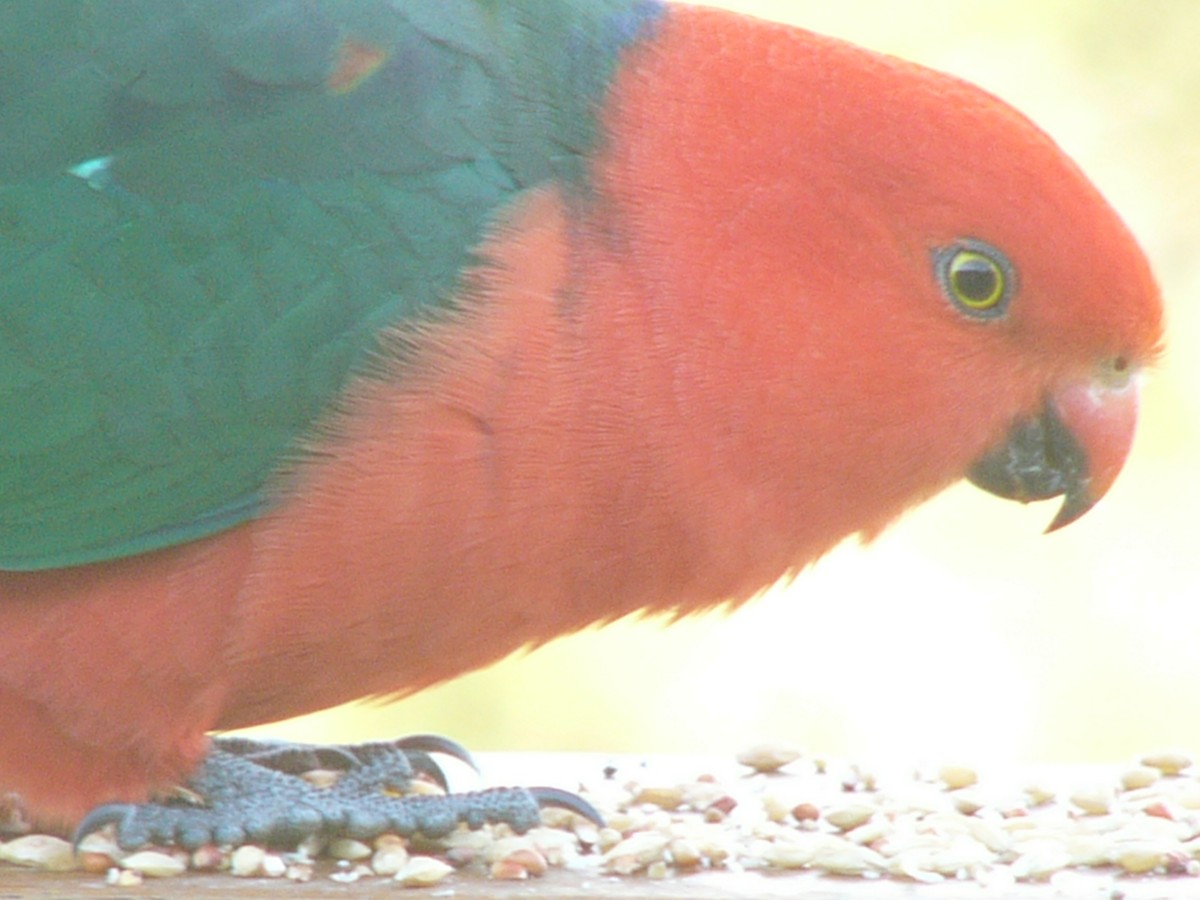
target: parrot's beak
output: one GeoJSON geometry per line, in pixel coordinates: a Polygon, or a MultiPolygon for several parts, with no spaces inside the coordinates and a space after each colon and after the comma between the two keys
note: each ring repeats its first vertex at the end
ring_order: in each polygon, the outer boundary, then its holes
{"type": "Polygon", "coordinates": [[[1039,416],[1017,420],[1004,443],[983,455],[969,470],[966,476],[973,484],[999,496],[1025,502],[1063,495],[1064,502],[1046,532],[1057,530],[1081,517],[1105,495],[1120,472],[1131,446],[1137,418],[1138,390],[1134,379],[1125,375],[1112,384],[1100,382],[1073,383],[1047,399],[1039,416]]]}

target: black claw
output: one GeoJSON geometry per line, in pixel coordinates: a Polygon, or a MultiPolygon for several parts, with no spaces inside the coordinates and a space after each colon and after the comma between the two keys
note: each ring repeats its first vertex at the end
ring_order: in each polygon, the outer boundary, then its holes
{"type": "Polygon", "coordinates": [[[213,740],[214,746],[223,751],[274,770],[296,775],[319,768],[347,771],[359,765],[361,761],[351,748],[338,745],[314,745],[281,741],[261,741],[240,737],[228,737],[223,736],[213,740]]]}
{"type": "Polygon", "coordinates": [[[326,746],[313,748],[312,758],[319,765],[307,767],[310,769],[319,767],[328,769],[349,770],[359,764],[359,760],[354,754],[351,748],[347,748],[335,745],[326,746]]]}
{"type": "Polygon", "coordinates": [[[606,823],[598,811],[587,801],[575,793],[552,787],[532,787],[527,789],[537,803],[539,808],[552,807],[564,809],[579,815],[588,820],[599,827],[604,827],[606,823]]]}
{"type": "Polygon", "coordinates": [[[405,755],[411,768],[411,773],[424,775],[429,778],[444,791],[449,793],[449,782],[441,766],[430,756],[425,751],[405,748],[401,751],[405,755]]]}
{"type": "Polygon", "coordinates": [[[408,736],[397,740],[391,743],[396,749],[407,751],[421,751],[425,753],[435,753],[450,756],[463,762],[477,772],[479,768],[469,751],[459,743],[438,735],[423,734],[408,736]]]}
{"type": "Polygon", "coordinates": [[[136,812],[137,807],[131,804],[121,803],[112,803],[95,807],[84,817],[77,827],[72,837],[72,841],[76,851],[84,838],[110,824],[117,825],[118,834],[132,818],[136,812]]]}
{"type": "Polygon", "coordinates": [[[251,756],[265,751],[271,748],[277,748],[288,745],[284,741],[261,741],[246,737],[222,735],[212,738],[213,746],[231,754],[239,756],[251,756]]]}

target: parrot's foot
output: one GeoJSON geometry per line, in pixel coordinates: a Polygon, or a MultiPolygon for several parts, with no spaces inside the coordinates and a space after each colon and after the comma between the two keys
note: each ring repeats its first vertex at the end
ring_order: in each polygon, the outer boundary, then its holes
{"type": "Polygon", "coordinates": [[[109,824],[115,825],[117,844],[128,850],[151,844],[173,844],[190,849],[211,843],[234,846],[249,842],[292,847],[311,835],[369,840],[385,832],[434,838],[446,835],[462,823],[475,830],[487,823],[505,823],[520,834],[539,824],[542,806],[562,807],[603,825],[600,816],[588,802],[569,792],[551,788],[498,788],[462,794],[403,794],[417,775],[425,775],[445,788],[446,780],[429,753],[444,753],[474,765],[469,754],[456,743],[434,736],[418,736],[391,742],[327,746],[254,741],[242,738],[219,738],[189,783],[172,797],[144,804],[106,804],[93,809],[76,828],[75,842],[109,824]],[[302,775],[320,769],[340,772],[330,786],[316,787],[302,775]]]}

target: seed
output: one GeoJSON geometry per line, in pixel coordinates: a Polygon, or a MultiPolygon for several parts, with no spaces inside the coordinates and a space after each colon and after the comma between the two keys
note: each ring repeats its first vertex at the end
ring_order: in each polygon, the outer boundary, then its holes
{"type": "Polygon", "coordinates": [[[842,846],[831,846],[823,848],[814,856],[812,867],[838,875],[861,875],[880,872],[886,868],[886,861],[880,854],[865,847],[847,843],[842,846]]]}
{"type": "Polygon", "coordinates": [[[602,852],[606,852],[618,845],[623,838],[621,831],[613,827],[605,827],[598,830],[597,841],[593,842],[602,852]]]}
{"type": "Polygon", "coordinates": [[[956,810],[964,815],[972,815],[984,808],[985,804],[978,794],[973,792],[970,788],[965,788],[956,790],[952,792],[953,802],[956,810]]]}
{"type": "Polygon", "coordinates": [[[405,839],[397,834],[385,833],[375,838],[373,842],[373,847],[377,850],[388,849],[398,846],[407,848],[407,843],[405,839]]]}
{"type": "Polygon", "coordinates": [[[506,881],[527,880],[530,876],[530,872],[525,867],[514,861],[506,859],[493,861],[490,867],[489,874],[492,879],[506,881]]]}
{"type": "Polygon", "coordinates": [[[620,810],[606,817],[607,828],[623,834],[645,829],[647,823],[646,816],[637,810],[620,810]]]}
{"type": "Polygon", "coordinates": [[[43,870],[60,872],[71,871],[77,868],[74,850],[70,842],[48,835],[33,834],[17,838],[0,846],[0,861],[5,861],[19,865],[43,870]]]}
{"type": "Polygon", "coordinates": [[[636,793],[633,802],[637,804],[651,804],[665,810],[676,810],[684,803],[684,793],[681,787],[675,787],[649,787],[643,788],[636,793]]]}
{"type": "Polygon", "coordinates": [[[1138,766],[1127,770],[1120,776],[1120,784],[1125,791],[1134,790],[1151,786],[1161,777],[1161,770],[1148,766],[1138,766]]]}
{"type": "Polygon", "coordinates": [[[951,790],[969,787],[978,782],[978,776],[975,770],[966,766],[954,765],[946,765],[939,770],[939,779],[951,790]]]}
{"type": "Polygon", "coordinates": [[[80,870],[93,874],[102,874],[106,872],[116,864],[115,860],[106,854],[91,852],[78,852],[77,857],[77,863],[80,870]]]}
{"type": "Polygon", "coordinates": [[[427,795],[440,796],[445,795],[446,791],[439,785],[423,778],[415,778],[406,785],[405,790],[405,795],[427,795]]]}
{"type": "Polygon", "coordinates": [[[993,822],[973,817],[968,820],[968,830],[972,837],[981,843],[994,853],[1006,853],[1011,846],[1011,839],[1005,831],[993,822]]]}
{"type": "Polygon", "coordinates": [[[930,868],[941,874],[949,876],[970,871],[975,868],[986,865],[992,861],[992,851],[983,844],[968,836],[960,835],[952,839],[948,847],[934,854],[931,860],[930,868]]]}
{"type": "Polygon", "coordinates": [[[794,804],[790,799],[784,797],[780,792],[770,791],[762,796],[762,808],[766,815],[768,820],[772,822],[781,823],[786,821],[794,804]]]}
{"type": "Polygon", "coordinates": [[[548,807],[542,810],[542,826],[567,831],[573,830],[579,822],[588,822],[571,811],[554,807],[548,807]]]}
{"type": "Polygon", "coordinates": [[[527,833],[526,838],[532,843],[532,848],[540,854],[550,866],[564,866],[579,856],[579,848],[576,838],[573,834],[555,829],[541,828],[536,828],[527,833]]]}
{"type": "Polygon", "coordinates": [[[674,838],[668,846],[668,851],[674,864],[680,868],[693,868],[699,866],[703,859],[700,849],[693,841],[683,838],[674,838]]]}
{"type": "Polygon", "coordinates": [[[1028,798],[1031,805],[1035,807],[1041,806],[1052,802],[1056,796],[1055,792],[1040,784],[1031,784],[1025,788],[1024,792],[1028,798]]]}
{"type": "Polygon", "coordinates": [[[1110,860],[1111,850],[1108,837],[1096,835],[1080,835],[1071,837],[1068,841],[1065,848],[1071,864],[1075,866],[1094,867],[1106,865],[1110,860]]]}
{"type": "Polygon", "coordinates": [[[1093,787],[1075,791],[1068,798],[1085,813],[1091,815],[1103,815],[1110,812],[1115,798],[1111,789],[1099,787],[1093,787]]]}
{"type": "Polygon", "coordinates": [[[1174,797],[1175,801],[1183,808],[1191,811],[1200,810],[1200,785],[1194,782],[1189,779],[1178,786],[1177,792],[1174,797]]]}
{"type": "Polygon", "coordinates": [[[646,874],[648,878],[658,880],[665,879],[670,873],[670,869],[664,861],[659,860],[652,863],[647,867],[646,874]]]}
{"type": "Polygon", "coordinates": [[[944,875],[921,867],[927,861],[923,855],[919,857],[911,854],[905,854],[895,858],[889,866],[889,871],[896,875],[909,878],[922,883],[938,883],[946,880],[944,875]]]}
{"type": "Polygon", "coordinates": [[[1016,858],[1011,867],[1014,877],[1020,880],[1044,880],[1054,873],[1070,865],[1071,859],[1065,848],[1057,842],[1046,842],[1030,849],[1016,858]]]}
{"type": "Polygon", "coordinates": [[[263,861],[267,855],[265,849],[259,846],[247,844],[239,847],[233,852],[230,863],[230,873],[237,877],[257,877],[261,872],[263,861]]]}
{"type": "Polygon", "coordinates": [[[178,876],[186,870],[186,864],[183,860],[171,855],[156,851],[142,851],[131,854],[120,861],[120,867],[137,872],[146,877],[159,878],[178,876]]]}
{"type": "Polygon", "coordinates": [[[108,830],[94,832],[86,836],[79,844],[77,850],[77,861],[80,869],[95,874],[105,873],[116,864],[123,854],[108,830]]]}
{"type": "Polygon", "coordinates": [[[604,862],[609,869],[625,875],[644,868],[654,861],[660,860],[670,841],[669,835],[651,831],[636,832],[620,842],[605,853],[604,862]]]}
{"type": "Polygon", "coordinates": [[[142,884],[144,879],[141,873],[131,870],[113,868],[108,871],[105,881],[109,886],[126,887],[134,887],[142,884]]]}
{"type": "Polygon", "coordinates": [[[717,807],[710,807],[704,811],[703,816],[705,822],[712,824],[718,824],[722,822],[727,818],[727,814],[717,807]]]}
{"type": "Polygon", "coordinates": [[[683,803],[695,810],[703,810],[726,795],[724,789],[715,783],[697,780],[680,787],[683,803]]]}
{"type": "Polygon", "coordinates": [[[327,789],[333,786],[341,777],[343,773],[337,770],[321,769],[313,769],[303,773],[300,777],[314,787],[321,789],[327,789]]]}
{"type": "Polygon", "coordinates": [[[104,854],[115,860],[121,856],[122,852],[108,829],[91,833],[84,837],[78,844],[78,851],[104,854]]]}
{"type": "Polygon", "coordinates": [[[515,865],[519,865],[530,875],[539,877],[545,874],[549,867],[548,863],[544,856],[536,850],[530,847],[516,849],[500,861],[515,865]]]}
{"type": "Polygon", "coordinates": [[[1167,751],[1149,754],[1140,759],[1141,764],[1158,770],[1164,775],[1177,775],[1192,765],[1192,760],[1185,753],[1167,751]]]}
{"type": "Polygon", "coordinates": [[[370,866],[377,875],[393,877],[408,863],[409,855],[407,849],[402,845],[392,845],[380,848],[373,854],[370,866]]]}
{"type": "Polygon", "coordinates": [[[762,853],[762,858],[771,866],[782,869],[795,869],[809,867],[815,858],[816,850],[815,846],[806,842],[790,841],[782,841],[769,844],[762,853]]]}
{"type": "Polygon", "coordinates": [[[867,822],[876,813],[876,807],[870,805],[858,803],[859,804],[850,804],[832,809],[826,813],[825,818],[827,822],[842,831],[849,831],[867,822]]]}
{"type": "Polygon", "coordinates": [[[1118,851],[1113,858],[1114,862],[1127,872],[1131,874],[1143,874],[1166,866],[1169,858],[1168,853],[1160,846],[1152,844],[1141,844],[1127,847],[1118,851]]]}
{"type": "Polygon", "coordinates": [[[1142,812],[1146,815],[1171,820],[1176,819],[1167,805],[1161,802],[1150,804],[1143,808],[1142,812]]]}
{"type": "Polygon", "coordinates": [[[404,867],[395,874],[394,879],[407,887],[422,887],[437,884],[454,871],[453,867],[438,859],[427,856],[413,856],[404,867]]]}
{"type": "Polygon", "coordinates": [[[853,843],[861,845],[870,845],[880,840],[886,836],[892,826],[881,817],[874,817],[863,824],[846,832],[845,837],[853,843]]]}
{"type": "Polygon", "coordinates": [[[723,794],[715,799],[705,807],[706,814],[710,811],[720,816],[722,819],[730,814],[737,806],[738,802],[734,797],[723,794]]]}
{"type": "Polygon", "coordinates": [[[347,838],[336,838],[329,844],[328,851],[331,858],[352,861],[356,861],[372,856],[372,848],[363,842],[347,838]]]}
{"type": "Polygon", "coordinates": [[[310,860],[314,859],[321,854],[327,844],[325,838],[318,834],[310,834],[301,840],[297,846],[295,857],[310,860]]]}
{"type": "Polygon", "coordinates": [[[792,815],[797,821],[802,822],[817,821],[820,817],[820,809],[814,804],[805,802],[797,805],[791,810],[792,815]]]}
{"type": "Polygon", "coordinates": [[[593,847],[598,845],[600,840],[600,829],[593,823],[580,817],[576,817],[577,821],[569,831],[572,831],[575,838],[585,847],[593,847]]]}
{"type": "Polygon", "coordinates": [[[348,867],[334,872],[328,877],[333,881],[342,884],[352,884],[358,882],[365,874],[370,874],[370,870],[364,866],[356,866],[352,868],[348,867]]]}
{"type": "Polygon", "coordinates": [[[226,855],[218,846],[210,844],[199,847],[191,853],[190,868],[200,871],[214,871],[219,869],[226,860],[226,855]]]}
{"type": "Polygon", "coordinates": [[[263,859],[260,868],[262,875],[269,878],[281,878],[287,873],[288,865],[278,854],[267,854],[263,859]]]}
{"type": "Polygon", "coordinates": [[[737,762],[761,773],[774,772],[801,757],[800,752],[792,748],[779,745],[764,744],[752,747],[738,754],[736,758],[737,762]]]}
{"type": "Polygon", "coordinates": [[[729,847],[715,840],[700,841],[698,845],[702,856],[714,867],[720,867],[727,861],[730,855],[730,851],[729,847]]]}

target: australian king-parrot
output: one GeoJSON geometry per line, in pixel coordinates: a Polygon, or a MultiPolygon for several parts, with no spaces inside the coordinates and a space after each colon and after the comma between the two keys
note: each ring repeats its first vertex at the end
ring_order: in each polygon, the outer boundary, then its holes
{"type": "MultiPolygon", "coordinates": [[[[795,28],[695,5],[639,0],[12,0],[0,6],[0,711],[0,789],[16,791],[42,822],[116,822],[123,842],[227,840],[326,831],[439,830],[496,817],[525,828],[552,790],[456,796],[424,805],[297,795],[288,755],[333,753],[357,776],[379,762],[373,750],[277,747],[208,737],[366,696],[408,694],[566,633],[639,610],[685,613],[747,598],[856,533],[874,535],[908,508],[963,477],[1018,501],[1063,496],[1055,528],[1082,516],[1112,485],[1133,439],[1139,377],[1161,343],[1161,300],[1145,257],[1118,216],[1051,139],[1002,101],[953,77],[795,28]],[[266,778],[260,807],[239,788],[245,770],[266,778]],[[163,801],[181,783],[204,802],[163,801]]],[[[421,739],[392,748],[416,761],[438,742],[421,739]]]]}

